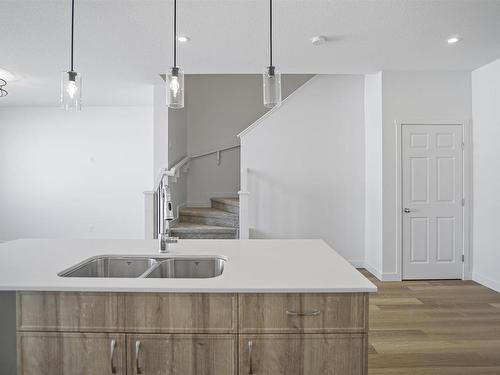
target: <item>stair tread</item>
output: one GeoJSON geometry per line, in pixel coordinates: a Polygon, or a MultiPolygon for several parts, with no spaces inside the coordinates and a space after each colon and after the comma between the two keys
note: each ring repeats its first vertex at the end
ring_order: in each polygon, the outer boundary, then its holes
{"type": "Polygon", "coordinates": [[[238,217],[238,215],[233,213],[214,208],[204,207],[184,207],[179,209],[180,215],[191,216],[214,217],[224,217],[231,218],[238,217]]]}
{"type": "Polygon", "coordinates": [[[228,205],[232,206],[239,207],[239,198],[229,197],[217,197],[215,198],[211,198],[212,201],[219,202],[228,205]]]}
{"type": "Polygon", "coordinates": [[[170,228],[174,232],[200,232],[223,233],[235,233],[237,229],[234,227],[218,226],[199,224],[193,223],[181,222],[170,228]]]}

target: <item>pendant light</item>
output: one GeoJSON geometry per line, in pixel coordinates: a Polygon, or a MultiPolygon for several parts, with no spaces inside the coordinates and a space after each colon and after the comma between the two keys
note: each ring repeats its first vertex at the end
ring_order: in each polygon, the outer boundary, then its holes
{"type": "Polygon", "coordinates": [[[0,97],[3,97],[8,95],[8,93],[4,88],[7,84],[7,83],[4,79],[0,78],[0,97]]]}
{"type": "Polygon", "coordinates": [[[270,62],[269,66],[265,70],[263,76],[263,88],[264,106],[268,108],[272,108],[280,105],[282,100],[281,97],[281,74],[278,72],[273,64],[273,4],[272,0],[269,0],[269,19],[270,23],[269,34],[269,54],[270,62]]]}
{"type": "Polygon", "coordinates": [[[173,0],[173,66],[168,71],[166,75],[166,94],[167,104],[169,108],[179,109],[184,107],[184,73],[177,65],[177,0],[173,0]]]}
{"type": "Polygon", "coordinates": [[[74,26],[75,0],[71,0],[71,38],[70,61],[70,70],[68,71],[62,72],[61,87],[61,106],[67,111],[81,111],[82,87],[82,78],[80,73],[75,72],[74,67],[74,26]]]}

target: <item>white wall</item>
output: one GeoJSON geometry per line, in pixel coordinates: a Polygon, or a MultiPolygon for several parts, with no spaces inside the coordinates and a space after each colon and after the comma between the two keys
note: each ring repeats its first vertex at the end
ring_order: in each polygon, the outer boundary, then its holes
{"type": "Polygon", "coordinates": [[[364,112],[364,76],[324,76],[315,77],[286,101],[279,109],[268,117],[256,128],[242,137],[242,168],[250,168],[248,180],[251,238],[323,238],[341,254],[354,263],[362,264],[364,260],[365,169],[364,112]]]}
{"type": "Polygon", "coordinates": [[[373,274],[379,278],[382,278],[383,234],[383,191],[382,170],[383,166],[382,147],[383,122],[382,115],[382,73],[365,75],[365,90],[364,94],[365,106],[365,223],[365,267],[373,274]]]}
{"type": "Polygon", "coordinates": [[[144,238],[144,204],[142,192],[151,188],[153,181],[153,111],[151,107],[87,107],[80,113],[67,113],[57,108],[39,107],[2,107],[0,114],[0,239],[9,240],[20,238],[54,237],[61,238],[144,238]]]}
{"type": "MultiPolygon", "coordinates": [[[[166,92],[164,84],[159,84],[154,86],[153,93],[153,112],[154,144],[153,142],[154,160],[153,165],[154,177],[156,178],[160,170],[160,169],[169,167],[168,152],[168,108],[166,105],[166,92]]],[[[152,185],[148,190],[154,189],[152,185]]]]}
{"type": "Polygon", "coordinates": [[[397,202],[397,130],[395,122],[419,122],[423,123],[454,122],[459,121],[463,123],[471,120],[471,77],[470,72],[460,71],[413,71],[409,72],[389,71],[382,74],[383,95],[382,99],[383,113],[383,257],[383,276],[385,280],[401,279],[401,246],[397,237],[397,222],[400,218],[400,212],[396,212],[397,202]]]}
{"type": "MultiPolygon", "coordinates": [[[[186,91],[187,153],[191,155],[205,152],[224,147],[238,144],[237,134],[243,130],[268,111],[263,105],[262,92],[262,76],[246,74],[234,75],[192,75],[186,76],[186,91]]],[[[193,160],[190,166],[187,187],[187,199],[190,205],[203,205],[208,203],[211,196],[216,195],[228,195],[235,194],[239,189],[239,173],[240,169],[239,148],[222,153],[221,164],[217,166],[215,155],[193,160]]],[[[310,75],[284,75],[282,79],[283,83],[283,97],[287,96],[311,77],[310,75]]]]}
{"type": "Polygon", "coordinates": [[[500,210],[500,150],[498,143],[500,136],[500,59],[494,62],[474,71],[472,75],[473,129],[474,150],[473,161],[474,184],[473,247],[474,251],[473,266],[473,279],[500,292],[500,236],[498,214],[500,210]]]}

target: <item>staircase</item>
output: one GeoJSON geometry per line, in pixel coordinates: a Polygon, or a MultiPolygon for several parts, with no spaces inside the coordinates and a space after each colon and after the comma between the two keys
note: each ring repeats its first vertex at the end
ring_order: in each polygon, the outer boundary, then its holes
{"type": "Polygon", "coordinates": [[[203,208],[188,207],[180,208],[179,213],[179,222],[175,225],[171,227],[171,235],[183,239],[238,239],[239,215],[239,198],[211,198],[211,207],[203,208]]]}

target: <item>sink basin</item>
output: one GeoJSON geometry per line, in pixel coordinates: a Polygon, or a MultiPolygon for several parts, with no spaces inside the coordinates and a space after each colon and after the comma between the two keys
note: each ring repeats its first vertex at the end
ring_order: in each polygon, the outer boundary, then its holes
{"type": "Polygon", "coordinates": [[[118,278],[136,278],[142,275],[154,265],[158,262],[153,258],[146,257],[106,256],[101,256],[99,257],[95,257],[85,261],[60,273],[59,276],[66,277],[85,277],[118,278]]]}
{"type": "Polygon", "coordinates": [[[152,268],[151,272],[146,274],[146,278],[210,278],[219,276],[223,273],[225,260],[221,258],[213,257],[208,258],[175,258],[162,261],[152,268]]]}
{"type": "Polygon", "coordinates": [[[224,269],[225,259],[219,256],[165,256],[161,257],[147,256],[104,255],[94,257],[77,264],[59,273],[59,277],[116,278],[213,278],[221,275],[224,269]]]}

